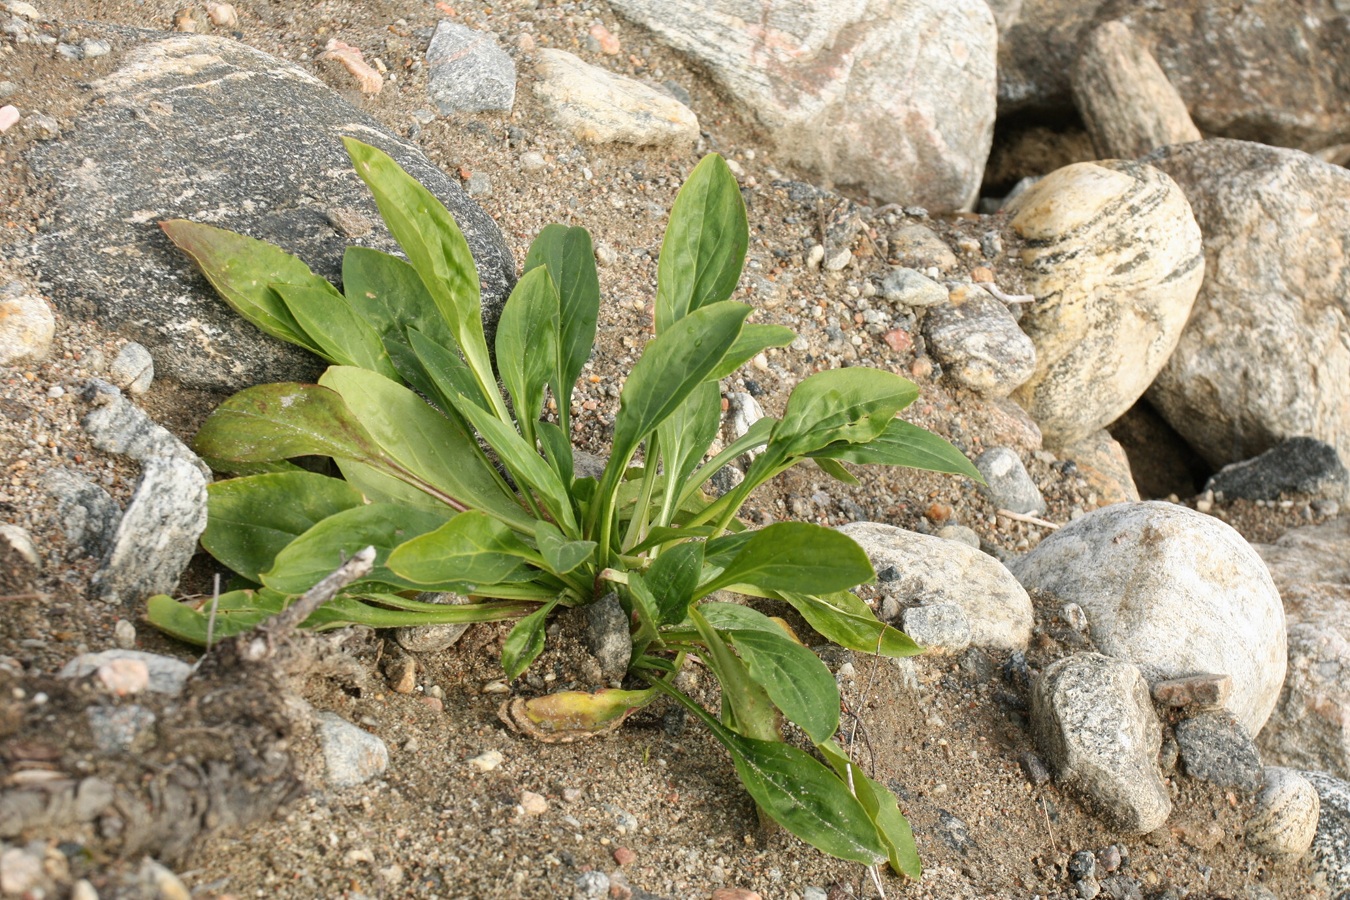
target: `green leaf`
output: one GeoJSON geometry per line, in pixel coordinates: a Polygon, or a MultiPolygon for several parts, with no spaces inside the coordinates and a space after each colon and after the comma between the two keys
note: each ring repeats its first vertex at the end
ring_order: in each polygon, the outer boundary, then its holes
{"type": "Polygon", "coordinates": [[[476,440],[406,387],[375,373],[352,367],[330,367],[319,381],[336,392],[367,429],[389,464],[389,472],[435,496],[437,492],[472,508],[481,509],[527,532],[532,531],[533,521],[504,488],[479,451],[476,440]]]}
{"type": "Polygon", "coordinates": [[[864,602],[849,591],[840,591],[820,596],[814,596],[788,591],[778,591],[779,596],[794,607],[814,630],[826,639],[848,649],[894,658],[902,658],[923,653],[922,648],[902,632],[877,620],[870,608],[864,602]]]}
{"type": "Polygon", "coordinates": [[[808,523],[787,522],[771,525],[754,533],[721,573],[698,590],[699,597],[732,585],[743,583],[774,591],[793,591],[816,594],[842,590],[870,580],[875,576],[867,555],[857,543],[842,532],[808,523]]]}
{"type": "Polygon", "coordinates": [[[639,555],[655,547],[686,540],[693,538],[706,538],[712,536],[713,530],[711,526],[703,526],[691,528],[667,527],[658,526],[650,529],[645,540],[628,551],[630,555],[639,555]]]}
{"type": "Polygon", "coordinates": [[[612,488],[641,441],[679,408],[686,398],[705,380],[735,341],[751,308],[742,304],[728,301],[707,306],[681,319],[648,344],[622,389],[620,407],[616,420],[613,446],[605,477],[612,488]]]}
{"type": "Polygon", "coordinates": [[[698,541],[688,541],[665,549],[655,560],[644,575],[644,580],[654,599],[658,626],[678,624],[685,619],[688,607],[694,596],[703,568],[703,543],[698,541]]]}
{"type": "Polygon", "coordinates": [[[541,421],[536,424],[536,435],[550,464],[558,475],[560,480],[576,500],[581,498],[576,497],[572,486],[575,479],[575,463],[571,445],[567,435],[559,425],[546,421],[541,421]]]}
{"type": "Polygon", "coordinates": [[[744,327],[741,334],[720,365],[715,369],[710,378],[714,380],[719,380],[730,375],[758,354],[768,348],[788,346],[796,337],[796,333],[786,327],[774,325],[749,324],[744,327]]]}
{"type": "Polygon", "coordinates": [[[370,188],[385,223],[402,248],[451,331],[475,378],[475,382],[484,399],[505,418],[507,413],[495,386],[481,316],[481,297],[479,281],[472,254],[455,220],[441,202],[381,150],[348,137],[342,138],[358,174],[370,188]]]}
{"type": "Polygon", "coordinates": [[[539,266],[546,267],[559,293],[560,326],[555,373],[550,381],[562,421],[567,423],[573,387],[591,353],[594,342],[600,301],[598,277],[590,235],[584,228],[550,224],[542,230],[530,247],[523,268],[524,274],[539,266]]]}
{"type": "Polygon", "coordinates": [[[834,772],[804,751],[785,743],[747,738],[733,732],[696,704],[662,681],[656,680],[651,684],[674,698],[704,722],[730,753],[743,785],[762,810],[793,834],[820,850],[842,859],[873,865],[887,858],[886,851],[867,812],[834,772]]]}
{"type": "Polygon", "coordinates": [[[471,511],[459,514],[437,529],[400,545],[389,557],[388,566],[397,576],[414,584],[458,583],[466,586],[460,593],[475,593],[477,586],[528,579],[531,571],[523,563],[535,554],[505,525],[481,512],[471,511]]]}
{"type": "Polygon", "coordinates": [[[258,475],[213,482],[208,487],[208,524],[201,538],[202,546],[218,561],[253,582],[260,582],[260,572],[270,568],[277,554],[296,538],[330,515],[363,504],[363,498],[357,490],[341,480],[310,472],[288,472],[258,475]]]}
{"type": "Polygon", "coordinates": [[[370,574],[353,584],[376,582],[411,587],[386,567],[388,556],[394,548],[412,538],[433,530],[445,523],[446,517],[425,511],[384,504],[370,504],[343,510],[325,518],[289,544],[276,556],[271,569],[260,574],[260,580],[269,588],[287,594],[300,594],[331,573],[354,554],[367,546],[374,545],[378,554],[370,574]]]}
{"type": "Polygon", "coordinates": [[[498,369],[512,401],[517,421],[524,425],[522,433],[528,437],[534,434],[532,423],[542,414],[546,385],[556,374],[556,344],[559,327],[559,298],[547,268],[539,267],[526,273],[519,281],[503,308],[496,335],[496,345],[498,369]]]}
{"type": "Polygon", "coordinates": [[[751,679],[765,690],[779,710],[807,733],[813,743],[818,744],[830,737],[838,729],[840,702],[838,688],[831,673],[815,654],[790,638],[780,627],[773,630],[758,628],[723,632],[748,666],[751,679]]]}
{"type": "Polygon", "coordinates": [[[519,621],[512,629],[503,643],[501,658],[503,668],[509,680],[519,677],[540,654],[544,650],[547,618],[558,602],[556,598],[519,621]]]}
{"type": "Polygon", "coordinates": [[[399,377],[377,331],[358,313],[350,307],[345,297],[320,278],[321,287],[311,284],[297,285],[273,284],[272,288],[282,299],[296,320],[320,348],[322,357],[338,365],[356,366],[374,371],[392,379],[399,377]]]}
{"type": "Polygon", "coordinates": [[[897,418],[890,421],[879,436],[867,443],[835,443],[808,454],[819,461],[823,459],[839,460],[860,464],[893,465],[966,476],[982,484],[984,480],[976,467],[958,450],[943,438],[918,426],[897,418]]]}
{"type": "MultiPolygon", "coordinates": [[[[850,473],[842,464],[831,458],[823,457],[816,454],[810,454],[811,458],[820,469],[835,479],[847,484],[856,486],[860,484],[857,478],[850,473]]],[[[843,446],[851,447],[860,445],[847,444],[843,446]]]]}
{"type": "MultiPolygon", "coordinates": [[[[453,416],[459,415],[451,398],[460,393],[470,398],[481,408],[490,411],[491,407],[477,389],[472,372],[462,358],[448,346],[440,344],[415,329],[409,329],[406,334],[408,344],[425,374],[425,382],[415,382],[405,373],[404,378],[428,396],[439,400],[444,411],[453,416]]],[[[400,373],[411,367],[400,365],[400,373]]]]}
{"type": "Polygon", "coordinates": [[[303,284],[326,281],[313,273],[304,262],[271,244],[208,225],[177,219],[160,222],[160,226],[171,240],[191,257],[224,300],[241,316],[269,335],[300,346],[321,355],[319,347],[296,321],[281,299],[269,286],[276,283],[303,284]]]}
{"type": "Polygon", "coordinates": [[[738,184],[724,160],[716,154],[709,154],[695,168],[679,192],[672,209],[659,257],[657,297],[655,301],[656,329],[659,336],[685,316],[705,306],[727,300],[733,293],[740,276],[748,243],[748,228],[745,209],[738,184]]]}
{"type": "Polygon", "coordinates": [[[253,604],[254,594],[271,593],[240,590],[220,595],[217,599],[215,616],[210,615],[210,598],[197,604],[181,603],[166,595],[154,595],[147,601],[146,614],[147,620],[158,629],[179,640],[199,646],[207,646],[208,631],[213,643],[248,631],[280,610],[285,598],[279,595],[275,609],[253,604]]]}
{"type": "Polygon", "coordinates": [[[892,373],[864,367],[853,367],[817,373],[798,384],[789,397],[782,420],[775,430],[769,446],[770,454],[775,450],[784,457],[804,455],[838,441],[858,443],[872,440],[882,434],[898,412],[917,398],[917,388],[912,382],[892,373]]]}
{"type": "Polygon", "coordinates": [[[204,458],[231,463],[262,463],[313,455],[362,460],[375,460],[380,452],[375,440],[361,424],[337,392],[324,387],[294,383],[277,383],[248,388],[234,395],[222,404],[209,416],[194,440],[193,447],[204,458]]]}
{"type": "Polygon", "coordinates": [[[883,785],[867,775],[853,762],[836,742],[832,740],[819,744],[818,748],[842,779],[853,785],[854,794],[873,822],[879,837],[886,847],[889,864],[895,872],[916,880],[922,876],[922,868],[909,823],[900,811],[895,795],[883,785]]]}
{"type": "Polygon", "coordinates": [[[569,541],[557,527],[551,523],[541,520],[536,522],[534,534],[536,545],[550,571],[560,576],[571,572],[591,556],[596,546],[594,541],[569,541]]]}
{"type": "Polygon", "coordinates": [[[342,275],[344,293],[349,302],[380,335],[382,339],[407,345],[406,333],[409,328],[416,329],[438,344],[447,347],[456,347],[454,337],[415,269],[405,261],[393,255],[364,247],[350,246],[344,253],[342,275]]]}
{"type": "Polygon", "coordinates": [[[349,459],[336,459],[335,463],[343,479],[355,488],[371,503],[385,503],[401,505],[447,516],[456,512],[457,508],[422,490],[405,480],[390,474],[388,467],[380,463],[371,464],[349,459]]]}
{"type": "Polygon", "coordinates": [[[676,511],[681,489],[716,437],[721,423],[721,399],[717,382],[707,381],[695,388],[671,416],[657,428],[658,442],[666,476],[659,520],[660,525],[667,525],[676,511]]]}

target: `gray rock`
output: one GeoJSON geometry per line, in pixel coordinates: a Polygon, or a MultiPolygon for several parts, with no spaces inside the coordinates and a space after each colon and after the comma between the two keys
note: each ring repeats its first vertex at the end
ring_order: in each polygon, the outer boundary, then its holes
{"type": "Polygon", "coordinates": [[[610,889],[610,879],[605,873],[594,870],[578,873],[575,877],[578,892],[585,898],[602,898],[608,896],[610,889]]]}
{"type": "Polygon", "coordinates": [[[941,538],[958,542],[979,550],[981,545],[978,534],[972,529],[963,525],[947,525],[937,529],[936,536],[941,538]]]}
{"type": "Polygon", "coordinates": [[[952,604],[963,610],[970,627],[970,642],[973,646],[1024,650],[1030,637],[1033,616],[1030,598],[1014,577],[997,560],[965,544],[877,523],[858,522],[841,526],[839,530],[861,544],[879,575],[878,586],[884,597],[902,606],[952,604]]]}
{"type": "Polygon", "coordinates": [[[1340,778],[1350,779],[1350,685],[1350,518],[1344,517],[1322,525],[1290,530],[1273,545],[1256,545],[1282,595],[1288,624],[1288,670],[1281,698],[1260,741],[1264,758],[1282,765],[1326,771],[1340,778]]]}
{"type": "Polygon", "coordinates": [[[931,229],[919,223],[910,223],[897,228],[888,236],[889,256],[903,266],[919,270],[935,268],[944,273],[956,265],[957,259],[951,248],[931,229]]]}
{"type": "Polygon", "coordinates": [[[0,524],[0,590],[7,594],[21,594],[30,592],[42,567],[42,559],[29,533],[23,527],[7,524],[0,524]]]}
{"type": "Polygon", "coordinates": [[[117,754],[138,750],[154,741],[153,729],[156,721],[155,713],[146,708],[135,704],[123,706],[89,706],[86,711],[92,736],[99,750],[106,754],[117,754]]]}
{"type": "Polygon", "coordinates": [[[380,776],[386,771],[389,761],[388,748],[382,739],[353,725],[335,713],[325,711],[317,714],[318,732],[326,768],[325,782],[330,788],[339,789],[355,786],[380,776]]]}
{"type": "Polygon", "coordinates": [[[67,556],[74,559],[85,556],[100,558],[106,553],[123,512],[106,490],[72,469],[61,467],[52,470],[44,476],[43,487],[56,500],[58,518],[69,549],[67,556]]]}
{"type": "Polygon", "coordinates": [[[948,299],[948,291],[944,286],[913,269],[900,266],[891,268],[883,278],[881,285],[881,291],[885,300],[913,308],[924,308],[946,303],[948,299]]]}
{"type": "Polygon", "coordinates": [[[61,141],[33,148],[30,165],[54,190],[53,229],[35,239],[30,252],[36,259],[57,261],[44,270],[59,310],[126,332],[153,352],[160,372],[189,386],[226,391],[266,381],[312,380],[321,364],[301,349],[271,339],[233,313],[154,223],[176,216],[206,222],[274,243],[304,259],[319,274],[338,281],[342,252],[350,240],[330,222],[333,210],[351,210],[373,223],[358,243],[391,252],[398,248],[380,224],[372,197],[353,171],[339,137],[352,136],[383,148],[451,209],[472,248],[484,286],[484,318],[490,330],[514,281],[514,263],[496,224],[412,144],[395,137],[304,70],[230,39],[185,34],[135,45],[118,70],[92,84],[95,101],[61,141]]]}
{"type": "Polygon", "coordinates": [[[752,394],[745,392],[730,392],[725,395],[728,402],[727,419],[731,437],[733,441],[744,436],[755,423],[764,417],[764,412],[762,407],[752,394]]]}
{"type": "Polygon", "coordinates": [[[1060,600],[1077,602],[1089,616],[1094,641],[1103,653],[1136,663],[1151,681],[1182,677],[1198,672],[1230,675],[1234,681],[1229,707],[1251,734],[1258,734],[1278,700],[1287,665],[1284,614],[1280,596],[1259,556],[1234,529],[1216,519],[1167,502],[1119,503],[1091,512],[1059,529],[1010,567],[1027,590],[1044,590],[1060,600]]]}
{"type": "Polygon", "coordinates": [[[1324,879],[1332,897],[1342,900],[1350,890],[1350,783],[1321,772],[1304,771],[1299,773],[1312,784],[1320,799],[1320,811],[1316,833],[1311,846],[1314,871],[1324,879]]]}
{"type": "Polygon", "coordinates": [[[586,63],[567,51],[541,48],[537,53],[537,80],[534,89],[549,116],[578,140],[595,144],[618,142],[640,146],[691,147],[699,138],[698,121],[693,112],[669,95],[635,80],[586,63]]]}
{"type": "Polygon", "coordinates": [[[1254,793],[1260,786],[1262,778],[1262,765],[1260,755],[1251,736],[1228,710],[1214,710],[1200,713],[1178,723],[1174,731],[1184,769],[1189,776],[1225,787],[1236,788],[1248,794],[1254,793]]]}
{"type": "Polygon", "coordinates": [[[447,115],[491,111],[510,111],[514,104],[517,76],[514,61],[497,43],[495,37],[443,19],[437,24],[426,53],[428,94],[440,113],[447,115]]]}
{"type": "Polygon", "coordinates": [[[1310,782],[1295,770],[1279,767],[1266,767],[1263,771],[1264,782],[1245,830],[1246,844],[1255,851],[1280,862],[1296,860],[1307,852],[1316,833],[1320,811],[1320,800],[1317,792],[1310,782]]]}
{"type": "Polygon", "coordinates": [[[942,365],[946,374],[963,386],[990,397],[1006,397],[1025,382],[1036,370],[1037,358],[1035,346],[1003,303],[976,289],[971,291],[960,306],[945,302],[929,309],[924,321],[924,332],[933,355],[942,365]]]}
{"type": "Polygon", "coordinates": [[[142,394],[148,390],[154,378],[154,363],[150,352],[142,345],[133,341],[126,344],[120,349],[109,368],[109,380],[116,386],[132,394],[142,394]]]}
{"type": "Polygon", "coordinates": [[[1142,396],[1180,339],[1204,275],[1200,230],[1180,188],[1162,172],[1132,161],[1108,160],[1070,165],[1052,172],[1007,205],[1009,229],[1027,244],[1021,255],[1025,290],[1037,300],[1024,306],[1019,325],[1035,345],[1035,370],[1013,396],[1039,424],[1050,447],[1076,443],[1114,421],[1142,396]]]}
{"type": "Polygon", "coordinates": [[[1145,160],[1169,174],[1184,191],[1203,233],[1207,275],[1182,338],[1149,392],[1149,401],[1189,443],[1214,467],[1256,456],[1289,437],[1310,436],[1337,448],[1343,464],[1350,466],[1350,305],[1350,172],[1303,153],[1239,141],[1208,140],[1161,149],[1145,160]],[[1316,227],[1309,227],[1309,211],[1316,211],[1316,227]]]}
{"type": "Polygon", "coordinates": [[[24,281],[10,278],[6,268],[0,268],[0,357],[0,366],[12,366],[24,361],[38,361],[48,356],[55,333],[55,318],[50,305],[24,281]]]}
{"type": "Polygon", "coordinates": [[[105,664],[117,660],[134,660],[144,663],[149,673],[148,690],[171,695],[180,693],[193,668],[188,663],[174,658],[142,651],[117,649],[79,655],[68,662],[57,675],[63,678],[81,678],[93,673],[105,664]]]}
{"type": "Polygon", "coordinates": [[[1335,447],[1311,437],[1292,437],[1258,456],[1226,466],[1209,479],[1205,486],[1206,491],[1221,492],[1226,499],[1277,500],[1283,494],[1293,494],[1338,500],[1350,499],[1350,473],[1340,459],[1335,447]]]}
{"type": "Polygon", "coordinates": [[[119,389],[99,379],[89,379],[82,393],[82,398],[92,406],[81,423],[95,447],[145,463],[152,459],[170,458],[180,460],[194,466],[206,480],[210,478],[210,468],[184,444],[166,429],[156,423],[133,403],[124,397],[119,389]]]}
{"type": "Polygon", "coordinates": [[[1031,694],[1032,729],[1037,742],[1061,784],[1084,795],[1091,805],[1116,828],[1133,833],[1146,833],[1163,825],[1171,811],[1171,802],[1155,762],[1162,738],[1161,726],[1154,715],[1146,681],[1134,665],[1097,654],[1085,653],[1063,658],[1048,666],[1034,684],[1031,694]]]}
{"type": "Polygon", "coordinates": [[[966,649],[971,643],[971,625],[964,611],[960,606],[950,603],[940,603],[923,606],[912,607],[903,611],[902,626],[905,633],[930,652],[954,653],[966,649]]]}
{"type": "MultiPolygon", "coordinates": [[[[409,652],[439,652],[447,649],[457,643],[470,626],[469,624],[434,624],[419,626],[408,626],[391,629],[394,638],[398,645],[409,652]]],[[[453,593],[425,592],[416,597],[420,602],[462,604],[472,602],[467,598],[453,593]]]]}
{"type": "Polygon", "coordinates": [[[627,671],[631,658],[632,645],[627,617],[616,593],[611,592],[583,608],[586,631],[586,642],[588,650],[597,658],[604,680],[611,682],[622,679],[627,671]]]}
{"type": "Polygon", "coordinates": [[[108,551],[90,582],[93,595],[107,603],[139,603],[156,594],[172,593],[196,550],[197,542],[207,523],[206,480],[196,466],[182,459],[157,457],[144,461],[141,479],[119,523],[108,551]]]}
{"type": "Polygon", "coordinates": [[[984,452],[973,462],[986,481],[985,490],[993,503],[1000,508],[1023,514],[1039,515],[1046,510],[1046,503],[1039,489],[1028,473],[1019,455],[1007,447],[995,447],[984,452]]]}
{"type": "Polygon", "coordinates": [[[1312,150],[1347,141],[1350,130],[1350,88],[1338,69],[1348,53],[1343,4],[1292,5],[1282,0],[1252,0],[1237,10],[1219,0],[1198,0],[1177,4],[1118,2],[1103,0],[1000,0],[994,6],[1014,6],[1015,13],[1001,17],[999,52],[999,115],[1024,110],[1067,112],[1071,110],[1070,75],[1092,28],[1106,21],[1120,20],[1152,50],[1163,73],[1180,94],[1201,132],[1312,150]]]}
{"type": "Polygon", "coordinates": [[[776,146],[778,158],[810,168],[838,184],[850,184],[884,200],[920,204],[939,211],[970,207],[974,201],[992,138],[997,33],[992,15],[982,0],[900,2],[873,0],[841,3],[825,0],[765,5],[738,0],[615,0],[611,6],[696,62],[760,123],[776,146]]]}

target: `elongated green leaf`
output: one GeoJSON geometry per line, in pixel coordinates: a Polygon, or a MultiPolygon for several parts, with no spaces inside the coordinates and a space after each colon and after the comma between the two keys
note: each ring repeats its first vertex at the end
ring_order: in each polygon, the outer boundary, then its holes
{"type": "Polygon", "coordinates": [[[649,530],[646,540],[627,551],[633,555],[639,555],[655,547],[686,540],[693,538],[706,538],[711,536],[713,532],[712,526],[703,526],[691,528],[667,527],[658,526],[649,530]]]}
{"type": "Polygon", "coordinates": [[[736,556],[718,576],[699,588],[698,595],[705,596],[713,591],[736,584],[745,583],[769,590],[794,591],[808,593],[825,593],[846,589],[876,577],[866,554],[851,538],[835,530],[807,523],[786,522],[772,525],[753,533],[736,556]]]}
{"type": "Polygon", "coordinates": [[[784,743],[751,739],[734,733],[695,703],[658,679],[651,684],[674,698],[707,725],[714,735],[729,751],[743,785],[762,810],[789,831],[814,847],[839,858],[872,866],[888,857],[867,812],[834,772],[804,751],[784,743]]]}
{"type": "MultiPolygon", "coordinates": [[[[824,457],[817,454],[810,454],[811,458],[820,469],[832,477],[844,483],[856,486],[860,484],[857,478],[850,473],[843,465],[832,458],[824,457]]],[[[852,447],[859,445],[845,444],[844,446],[852,447]]]]}
{"type": "MultiPolygon", "coordinates": [[[[443,410],[454,417],[459,415],[451,398],[456,394],[462,394],[472,399],[481,409],[490,410],[490,406],[476,388],[472,372],[460,356],[447,346],[437,343],[416,329],[409,329],[406,333],[407,342],[426,377],[426,382],[415,382],[405,373],[406,379],[429,397],[437,398],[443,410]]],[[[410,366],[400,365],[400,372],[404,373],[410,366]]]]}
{"type": "MultiPolygon", "coordinates": [[[[518,482],[537,492],[548,510],[562,527],[573,533],[577,532],[577,524],[567,491],[555,472],[544,460],[514,429],[497,418],[493,414],[478,407],[465,395],[456,395],[452,397],[458,411],[466,418],[493,449],[518,482]]],[[[521,531],[532,531],[533,525],[521,531]]]]}
{"type": "Polygon", "coordinates": [[[881,435],[867,443],[840,443],[832,444],[809,454],[812,458],[839,460],[861,464],[894,465],[966,476],[982,484],[984,480],[976,467],[958,450],[943,438],[918,426],[897,418],[888,423],[881,435]]]}
{"type": "Polygon", "coordinates": [[[370,504],[347,509],[329,516],[312,527],[277,554],[271,569],[260,574],[261,581],[269,588],[287,594],[301,594],[362,549],[373,544],[377,553],[375,563],[368,576],[353,584],[376,582],[413,587],[386,568],[386,559],[395,547],[417,536],[433,530],[445,523],[447,517],[424,511],[383,504],[370,504]]]}
{"type": "Polygon", "coordinates": [[[616,420],[612,452],[606,472],[611,485],[617,482],[617,476],[630,460],[640,441],[677,410],[687,397],[705,380],[737,338],[751,307],[728,301],[707,306],[679,320],[649,344],[633,369],[622,390],[620,408],[616,420]]]}
{"type": "Polygon", "coordinates": [[[344,253],[342,275],[344,293],[349,302],[380,335],[383,340],[406,344],[406,332],[410,327],[416,329],[441,346],[452,348],[456,346],[454,336],[415,269],[405,261],[393,255],[364,247],[350,246],[344,253]]]}
{"type": "Polygon", "coordinates": [[[358,490],[340,480],[308,471],[257,475],[214,482],[208,486],[208,524],[201,537],[202,546],[217,560],[250,581],[259,582],[261,572],[271,567],[276,555],[300,535],[330,515],[361,505],[364,500],[358,490]]]}
{"type": "Polygon", "coordinates": [[[208,225],[176,219],[161,222],[160,226],[174,243],[190,256],[227,303],[244,318],[266,333],[319,354],[319,348],[296,321],[280,298],[269,286],[274,283],[303,284],[325,281],[312,272],[304,262],[271,244],[208,225]]]}
{"type": "Polygon", "coordinates": [[[796,337],[796,333],[786,327],[774,325],[749,324],[744,327],[741,334],[720,365],[715,369],[710,378],[716,381],[729,376],[758,354],[768,348],[788,346],[796,337]]]}
{"type": "Polygon", "coordinates": [[[560,309],[560,326],[555,373],[550,380],[563,423],[567,423],[573,387],[591,353],[595,337],[599,306],[599,286],[590,234],[583,228],[551,224],[542,230],[530,247],[523,268],[524,274],[539,266],[545,266],[558,290],[560,309]]]}
{"type": "Polygon", "coordinates": [[[660,636],[656,600],[639,572],[629,571],[628,591],[632,612],[637,622],[637,627],[632,634],[632,651],[630,659],[638,660],[649,645],[660,636]]]}
{"type": "Polygon", "coordinates": [[[472,508],[481,509],[527,532],[533,529],[533,521],[504,489],[479,450],[476,441],[406,387],[375,373],[356,368],[334,366],[327,370],[319,382],[337,393],[368,430],[384,456],[398,469],[389,474],[407,473],[409,477],[404,479],[426,491],[429,487],[472,508]]]}
{"type": "Polygon", "coordinates": [[[194,440],[193,447],[204,458],[234,463],[260,463],[312,455],[363,460],[379,457],[379,446],[337,393],[325,387],[293,383],[277,383],[248,388],[232,396],[209,416],[194,440]]]}
{"type": "Polygon", "coordinates": [[[714,627],[723,632],[738,630],[764,630],[779,634],[785,633],[782,625],[766,615],[748,606],[736,603],[707,601],[700,604],[698,609],[714,627]]]}
{"type": "Polygon", "coordinates": [[[489,406],[507,415],[496,389],[481,318],[481,293],[476,269],[470,250],[456,222],[444,205],[381,150],[350,138],[343,139],[357,172],[370,188],[387,227],[401,246],[449,328],[475,377],[475,382],[489,406]]]}
{"type": "Polygon", "coordinates": [[[759,628],[724,632],[749,669],[750,677],[765,690],[779,710],[807,733],[813,743],[819,744],[835,733],[839,723],[840,696],[833,676],[816,655],[790,638],[780,627],[775,630],[759,628]]]}
{"type": "Polygon", "coordinates": [[[512,680],[520,676],[544,649],[547,618],[558,602],[554,599],[521,620],[513,627],[503,644],[501,659],[503,668],[508,678],[512,680]]]}
{"type": "Polygon", "coordinates": [[[380,463],[370,464],[348,459],[336,459],[335,463],[345,481],[354,487],[371,503],[386,503],[400,505],[448,516],[458,511],[458,507],[453,506],[422,490],[405,480],[390,474],[387,466],[380,463]]]}
{"type": "Polygon", "coordinates": [[[537,547],[549,569],[556,575],[563,575],[572,571],[591,556],[596,546],[594,541],[572,541],[567,539],[561,530],[551,523],[541,520],[536,522],[534,536],[537,547]]]}
{"type": "Polygon", "coordinates": [[[853,785],[854,794],[875,825],[878,835],[886,847],[889,864],[895,872],[916,880],[922,876],[922,868],[909,823],[900,811],[894,794],[883,785],[867,775],[853,762],[836,742],[832,740],[817,745],[819,749],[842,779],[853,785]]]}
{"type": "Polygon", "coordinates": [[[748,243],[748,228],[744,205],[737,182],[722,157],[711,153],[697,165],[679,192],[671,212],[659,259],[657,296],[655,301],[656,327],[658,335],[688,314],[705,306],[727,300],[733,293],[740,276],[748,243]]]}
{"type": "Polygon", "coordinates": [[[209,598],[203,603],[181,603],[166,595],[154,595],[147,601],[146,618],[155,627],[176,639],[199,646],[207,646],[209,634],[212,643],[250,630],[283,608],[284,596],[276,595],[275,609],[263,604],[254,605],[254,595],[274,592],[242,590],[220,595],[217,599],[215,613],[211,615],[209,598]]]}
{"type": "Polygon", "coordinates": [[[666,475],[659,519],[659,525],[667,525],[676,511],[681,488],[707,452],[719,429],[721,418],[721,398],[716,381],[706,381],[694,389],[670,417],[657,428],[658,441],[666,475]]]}
{"type": "Polygon", "coordinates": [[[665,549],[657,558],[645,573],[644,579],[655,601],[658,626],[677,624],[684,620],[702,572],[703,556],[703,543],[698,541],[689,541],[665,549]]]}
{"type": "Polygon", "coordinates": [[[521,433],[532,437],[534,431],[532,423],[542,414],[546,386],[557,374],[557,337],[559,329],[559,297],[547,268],[541,266],[529,271],[520,279],[503,309],[496,335],[496,345],[498,369],[512,401],[517,421],[531,423],[521,433]]]}
{"type": "Polygon", "coordinates": [[[461,593],[472,593],[481,585],[518,581],[529,577],[530,572],[524,561],[536,556],[507,526],[477,510],[459,514],[436,530],[409,541],[395,549],[388,561],[389,568],[400,578],[415,584],[435,584],[452,582],[467,586],[461,593]]]}
{"type": "Polygon", "coordinates": [[[840,591],[820,596],[814,596],[788,591],[778,591],[779,596],[794,607],[818,633],[827,639],[848,649],[895,658],[902,658],[923,653],[922,648],[902,632],[877,620],[869,607],[855,595],[848,591],[840,591]]]}
{"type": "Polygon", "coordinates": [[[862,367],[822,371],[802,381],[789,397],[782,420],[774,432],[769,448],[787,456],[805,455],[837,441],[856,442],[870,441],[883,433],[898,411],[911,403],[917,396],[917,389],[913,383],[893,373],[862,367]]]}
{"type": "Polygon", "coordinates": [[[393,379],[399,377],[377,331],[350,307],[345,297],[325,281],[319,279],[322,287],[311,284],[297,285],[275,284],[271,287],[280,296],[295,319],[319,347],[324,358],[337,365],[356,366],[374,371],[393,379]]]}
{"type": "Polygon", "coordinates": [[[572,491],[572,485],[575,478],[575,461],[570,441],[567,435],[559,425],[545,421],[541,421],[536,424],[536,435],[550,464],[558,475],[560,480],[574,500],[578,499],[572,491]]]}

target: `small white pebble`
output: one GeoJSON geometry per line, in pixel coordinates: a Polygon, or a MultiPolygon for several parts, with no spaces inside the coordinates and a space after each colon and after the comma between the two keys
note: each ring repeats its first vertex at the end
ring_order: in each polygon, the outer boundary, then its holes
{"type": "Polygon", "coordinates": [[[123,696],[140,693],[149,686],[149,670],[145,662],[138,659],[112,659],[98,667],[97,676],[100,682],[111,692],[118,696],[123,696]]]}
{"type": "Polygon", "coordinates": [[[570,787],[563,789],[562,796],[565,802],[573,803],[582,798],[582,790],[578,788],[570,787]]]}
{"type": "Polygon", "coordinates": [[[114,627],[114,641],[118,648],[126,650],[134,648],[137,636],[134,624],[125,619],[118,619],[114,627]]]}
{"type": "Polygon", "coordinates": [[[548,810],[548,800],[543,796],[535,792],[525,790],[520,793],[520,804],[526,815],[533,816],[541,815],[548,810]]]}
{"type": "Polygon", "coordinates": [[[510,687],[504,681],[496,680],[487,683],[482,687],[481,692],[485,694],[504,694],[510,692],[510,687]]]}
{"type": "Polygon", "coordinates": [[[483,773],[489,772],[500,766],[504,761],[504,757],[500,751],[494,750],[488,750],[472,758],[467,761],[468,765],[476,771],[483,773]]]}
{"type": "Polygon", "coordinates": [[[601,267],[608,267],[614,265],[618,260],[618,253],[612,246],[604,242],[600,242],[595,245],[595,255],[597,264],[601,267]]]}
{"type": "Polygon", "coordinates": [[[65,389],[59,385],[52,385],[47,392],[47,397],[53,399],[62,397],[65,393],[65,389]]]}

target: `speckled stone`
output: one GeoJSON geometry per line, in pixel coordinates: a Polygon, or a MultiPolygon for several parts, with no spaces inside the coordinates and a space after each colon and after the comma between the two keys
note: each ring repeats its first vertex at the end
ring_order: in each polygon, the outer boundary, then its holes
{"type": "Polygon", "coordinates": [[[1255,851],[1278,861],[1289,861],[1297,859],[1307,852],[1317,831],[1320,809],[1320,801],[1317,791],[1307,779],[1294,770],[1280,767],[1266,767],[1263,771],[1264,785],[1256,798],[1253,813],[1246,826],[1246,843],[1255,851]]]}

